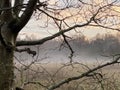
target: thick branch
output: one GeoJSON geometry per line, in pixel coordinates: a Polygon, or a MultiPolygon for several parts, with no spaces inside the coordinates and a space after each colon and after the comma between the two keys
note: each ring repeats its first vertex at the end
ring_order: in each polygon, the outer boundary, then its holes
{"type": "MultiPolygon", "coordinates": [[[[5,22],[9,22],[12,18],[12,11],[10,10],[6,10],[8,11],[3,11],[3,13],[1,13],[1,21],[5,22]]],[[[3,0],[1,1],[2,5],[1,3],[1,8],[10,8],[11,6],[11,1],[9,0],[3,0]]],[[[1,12],[2,12],[2,11],[1,10],[1,12]]]]}
{"type": "MultiPolygon", "coordinates": [[[[14,9],[13,10],[16,16],[17,15],[18,16],[22,8],[21,7],[17,7],[14,9]]],[[[15,0],[14,6],[22,5],[24,0],[15,0]]]]}
{"type": "Polygon", "coordinates": [[[21,17],[20,18],[20,19],[16,25],[19,29],[17,30],[19,31],[25,26],[30,19],[34,11],[36,4],[37,4],[37,0],[29,0],[28,5],[25,10],[21,17]]]}
{"type": "Polygon", "coordinates": [[[70,50],[70,52],[71,52],[69,57],[70,59],[70,63],[74,62],[73,61],[73,58],[72,60],[74,53],[74,52],[71,46],[67,40],[65,35],[63,33],[62,35],[63,37],[65,42],[70,50]]]}
{"type": "Polygon", "coordinates": [[[86,23],[81,25],[74,25],[74,26],[64,30],[62,30],[59,32],[51,36],[46,37],[42,39],[33,41],[18,41],[16,44],[16,46],[21,46],[30,45],[28,46],[32,45],[36,45],[45,43],[45,42],[53,39],[71,30],[79,27],[87,26],[92,20],[93,19],[89,19],[91,20],[86,23]]]}
{"type": "MultiPolygon", "coordinates": [[[[0,8],[4,7],[3,6],[3,0],[0,0],[0,8]]],[[[2,11],[0,11],[0,15],[1,15],[2,11]]]]}
{"type": "Polygon", "coordinates": [[[116,59],[110,62],[104,64],[96,67],[92,69],[91,69],[84,73],[78,76],[74,77],[68,78],[55,85],[51,86],[48,90],[53,90],[60,87],[61,86],[72,81],[80,79],[84,77],[86,77],[90,75],[92,73],[104,67],[109,66],[120,62],[117,61],[120,59],[120,57],[119,55],[116,59]]]}
{"type": "Polygon", "coordinates": [[[89,26],[97,27],[101,27],[107,29],[114,30],[120,32],[120,29],[118,28],[114,28],[107,26],[101,25],[97,23],[98,24],[90,24],[89,26]]]}
{"type": "Polygon", "coordinates": [[[46,86],[39,82],[29,81],[30,82],[25,82],[23,86],[30,84],[37,84],[47,89],[47,86],[46,86]]]}
{"type": "MultiPolygon", "coordinates": [[[[94,15],[89,19],[90,20],[85,23],[81,25],[77,25],[77,24],[73,26],[68,28],[69,29],[62,30],[59,32],[51,36],[49,36],[45,38],[39,40],[31,41],[18,41],[16,45],[17,46],[21,46],[30,45],[28,46],[33,45],[43,44],[45,42],[55,38],[71,30],[79,27],[83,27],[88,25],[93,21],[94,21],[96,16],[97,16],[101,9],[102,10],[104,8],[105,8],[111,5],[112,4],[114,4],[112,3],[110,4],[109,4],[99,8],[96,12],[97,13],[92,14],[94,15]]],[[[52,18],[51,15],[50,17],[52,18]]],[[[45,14],[46,14],[46,13],[45,12],[45,14]]],[[[54,18],[53,17],[53,19],[54,19],[54,18]]]]}
{"type": "Polygon", "coordinates": [[[34,51],[29,48],[20,49],[16,48],[15,51],[20,53],[23,52],[27,52],[28,54],[32,54],[33,56],[33,58],[36,54],[36,51],[34,51]]]}

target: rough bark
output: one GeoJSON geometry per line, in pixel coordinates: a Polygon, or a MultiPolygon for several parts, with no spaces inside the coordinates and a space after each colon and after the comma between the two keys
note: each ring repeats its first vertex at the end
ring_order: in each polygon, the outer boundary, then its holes
{"type": "MultiPolygon", "coordinates": [[[[16,39],[17,36],[19,32],[27,23],[32,15],[32,14],[34,10],[34,8],[37,2],[37,0],[29,0],[25,10],[21,16],[21,18],[20,16],[18,21],[17,17],[14,17],[14,14],[17,14],[18,17],[20,15],[18,15],[20,11],[21,8],[15,8],[18,10],[11,10],[13,9],[6,10],[6,8],[11,8],[11,0],[0,0],[0,8],[4,10],[2,11],[0,11],[0,90],[15,90],[14,79],[14,64],[13,57],[16,39]]],[[[15,5],[22,4],[22,2],[19,2],[24,0],[15,0],[15,5]],[[19,1],[18,3],[16,2],[19,1]]],[[[15,89],[18,90],[18,88],[15,89]]]]}
{"type": "MultiPolygon", "coordinates": [[[[14,83],[13,85],[14,81],[14,72],[13,57],[13,52],[14,52],[12,47],[9,48],[9,44],[8,46],[7,44],[4,37],[8,38],[8,36],[5,36],[5,34],[2,34],[1,31],[3,28],[3,31],[6,30],[5,33],[7,33],[9,36],[9,32],[8,34],[7,31],[8,27],[7,26],[5,30],[2,26],[2,24],[7,23],[12,19],[12,14],[10,10],[6,10],[8,11],[1,11],[0,14],[1,19],[0,17],[1,24],[0,29],[0,90],[13,90],[14,86],[13,88],[14,83]]],[[[7,8],[11,6],[10,1],[11,0],[0,0],[1,4],[0,2],[0,7],[3,8],[7,8]]],[[[9,38],[12,39],[10,36],[9,38]]]]}
{"type": "Polygon", "coordinates": [[[14,80],[13,82],[14,78],[14,68],[13,65],[14,67],[13,62],[13,49],[10,49],[10,50],[6,48],[6,47],[1,44],[0,47],[0,90],[13,90],[13,86],[14,80]]]}

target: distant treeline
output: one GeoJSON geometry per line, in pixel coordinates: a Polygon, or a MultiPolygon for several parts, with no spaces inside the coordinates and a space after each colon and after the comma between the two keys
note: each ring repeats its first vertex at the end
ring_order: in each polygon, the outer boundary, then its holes
{"type": "Polygon", "coordinates": [[[73,43],[72,46],[78,50],[78,48],[80,52],[83,51],[84,53],[84,51],[90,54],[105,54],[109,55],[120,54],[120,38],[119,40],[120,36],[118,33],[117,35],[107,34],[103,35],[97,34],[96,37],[95,37],[91,40],[86,39],[86,37],[84,36],[79,37],[75,38],[76,39],[71,42],[73,43]],[[75,47],[74,45],[75,43],[75,47]]]}
{"type": "MultiPolygon", "coordinates": [[[[94,37],[95,38],[89,39],[82,35],[83,36],[75,36],[71,39],[68,39],[69,42],[74,51],[78,53],[82,53],[88,55],[86,54],[91,55],[111,55],[120,54],[120,34],[115,35],[111,34],[106,34],[102,35],[98,34],[94,37]]],[[[63,52],[61,53],[69,52],[69,49],[64,49],[67,47],[66,44],[61,42],[61,40],[55,40],[57,39],[50,41],[42,45],[40,45],[41,49],[40,47],[40,51],[42,51],[42,49],[45,53],[45,49],[50,55],[51,52],[49,51],[54,50],[52,51],[56,50],[55,51],[61,50],[63,52]]],[[[29,47],[33,50],[35,49],[36,50],[35,46],[34,46],[29,47]]],[[[43,52],[41,52],[39,52],[41,53],[43,52]]]]}

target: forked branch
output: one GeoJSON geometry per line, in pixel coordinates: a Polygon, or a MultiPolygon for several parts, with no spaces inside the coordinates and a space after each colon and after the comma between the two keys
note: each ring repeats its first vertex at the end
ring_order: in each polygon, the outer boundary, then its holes
{"type": "Polygon", "coordinates": [[[58,88],[63,85],[75,80],[82,79],[84,77],[89,77],[91,74],[92,73],[107,66],[109,66],[115,64],[120,63],[119,61],[120,57],[119,55],[116,59],[110,62],[108,62],[106,63],[101,65],[89,70],[86,72],[81,74],[81,75],[73,77],[68,78],[62,81],[61,81],[58,83],[48,88],[50,89],[47,90],[53,90],[58,88]]]}

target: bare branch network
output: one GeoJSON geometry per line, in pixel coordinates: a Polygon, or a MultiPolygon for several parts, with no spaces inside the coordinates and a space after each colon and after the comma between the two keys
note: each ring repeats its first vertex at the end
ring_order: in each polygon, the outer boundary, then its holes
{"type": "MultiPolygon", "coordinates": [[[[57,37],[62,36],[63,39],[70,51],[70,63],[72,63],[72,58],[74,54],[74,51],[68,40],[69,35],[67,36],[66,32],[69,32],[73,30],[77,32],[78,31],[83,28],[89,27],[101,27],[107,29],[118,31],[120,31],[120,1],[118,0],[90,0],[86,1],[82,0],[43,0],[43,2],[40,0],[0,0],[0,64],[1,62],[0,66],[0,73],[1,71],[0,80],[1,80],[0,84],[0,88],[2,87],[6,88],[5,84],[7,83],[8,87],[7,86],[8,90],[13,90],[14,74],[13,66],[14,61],[13,58],[15,49],[18,52],[26,52],[33,55],[34,57],[36,54],[36,52],[29,49],[30,48],[20,49],[16,49],[17,46],[23,46],[40,45],[44,43],[57,37]],[[46,37],[41,39],[30,41],[16,41],[16,39],[19,33],[26,25],[30,20],[30,19],[34,19],[32,18],[39,20],[41,20],[40,21],[39,25],[45,28],[41,28],[43,29],[51,27],[49,26],[55,27],[53,28],[59,31],[46,37]],[[45,25],[45,27],[43,24],[44,21],[45,25]],[[9,75],[9,77],[7,76],[5,75],[9,75]]],[[[101,74],[94,72],[100,69],[110,65],[119,63],[120,56],[118,55],[115,60],[112,61],[101,65],[87,71],[75,77],[68,78],[59,82],[56,84],[49,87],[46,86],[39,82],[34,82],[30,81],[23,83],[23,87],[24,86],[28,84],[38,84],[43,87],[49,90],[53,90],[58,88],[63,85],[75,80],[82,79],[83,77],[87,77],[92,76],[97,74],[98,75],[102,77],[101,74]]],[[[29,67],[37,61],[37,59],[34,59],[36,60],[32,62],[27,66],[23,65],[25,66],[24,70],[29,69],[29,67]]],[[[17,88],[15,89],[17,90],[21,90],[23,89],[17,88]]],[[[18,69],[21,73],[22,71],[18,69]]]]}
{"type": "MultiPolygon", "coordinates": [[[[16,44],[16,46],[34,45],[43,44],[45,42],[55,38],[62,35],[67,32],[69,32],[69,31],[81,28],[90,26],[95,27],[100,27],[113,30],[119,31],[119,28],[116,27],[116,28],[112,26],[116,26],[120,24],[118,23],[117,23],[113,25],[114,21],[115,22],[114,20],[112,24],[110,20],[113,15],[114,15],[114,18],[117,18],[118,17],[116,12],[111,10],[115,5],[114,4],[118,1],[116,0],[110,3],[105,3],[104,1],[103,5],[97,6],[94,5],[94,6],[91,4],[83,3],[84,2],[80,0],[81,6],[81,7],[75,7],[67,6],[67,8],[61,9],[60,8],[58,9],[49,8],[49,5],[47,6],[43,9],[39,7],[38,7],[35,9],[41,12],[39,13],[42,13],[55,22],[56,26],[60,26],[57,28],[59,28],[59,32],[52,35],[44,38],[40,40],[30,41],[18,41],[16,44]],[[74,7],[74,11],[75,9],[77,13],[75,13],[75,15],[73,14],[68,15],[70,16],[65,16],[65,17],[60,14],[66,10],[73,9],[74,7]],[[85,20],[83,22],[79,21],[74,21],[75,25],[71,25],[67,20],[72,19],[74,17],[77,19],[82,18],[80,17],[84,17],[81,19],[85,20]],[[89,16],[85,15],[88,14],[84,12],[84,9],[86,9],[87,11],[85,12],[88,12],[89,16]],[[67,28],[63,28],[64,25],[66,25],[65,27],[67,28]],[[56,23],[56,22],[60,22],[61,23],[56,23]],[[90,8],[92,8],[92,10],[89,9],[90,8]],[[83,7],[82,7],[82,3],[83,5],[83,7]],[[80,16],[79,17],[79,18],[76,17],[80,16]],[[88,9],[86,8],[88,7],[88,9]],[[78,9],[80,8],[80,10],[78,9]],[[83,8],[83,11],[82,9],[82,8],[83,8]],[[109,14],[111,15],[108,15],[109,14]]],[[[46,21],[46,23],[49,23],[49,21],[46,21]]],[[[67,10],[66,13],[68,13],[67,10]]],[[[72,13],[71,11],[70,13],[72,13]]]]}
{"type": "MultiPolygon", "coordinates": [[[[35,84],[39,85],[48,90],[54,90],[61,87],[66,84],[68,84],[73,81],[83,79],[81,78],[89,77],[93,77],[97,75],[98,75],[102,78],[104,77],[99,73],[95,72],[103,68],[107,67],[111,65],[119,64],[120,63],[119,59],[120,61],[120,56],[118,55],[116,55],[113,60],[113,61],[108,62],[104,64],[97,66],[93,68],[89,68],[89,67],[83,64],[81,65],[83,65],[89,69],[88,71],[84,72],[81,74],[80,75],[68,78],[65,79],[60,81],[55,84],[50,86],[51,87],[46,86],[40,82],[36,81],[32,81],[24,82],[22,86],[23,89],[26,85],[30,84],[34,84],[37,85],[35,84]]],[[[67,66],[64,66],[59,69],[61,69],[67,66]]],[[[73,63],[76,64],[81,64],[79,63],[73,63]]],[[[55,74],[60,71],[58,70],[55,74]]]]}

